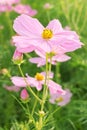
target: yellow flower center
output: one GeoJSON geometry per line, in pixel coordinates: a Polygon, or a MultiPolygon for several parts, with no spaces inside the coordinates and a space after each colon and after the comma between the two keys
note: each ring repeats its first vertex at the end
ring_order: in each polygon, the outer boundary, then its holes
{"type": "Polygon", "coordinates": [[[55,100],[56,103],[61,102],[64,100],[63,97],[60,97],[55,100]]]}
{"type": "Polygon", "coordinates": [[[41,74],[40,73],[36,73],[35,77],[38,81],[42,81],[44,78],[45,77],[41,74]]]}
{"type": "Polygon", "coordinates": [[[51,30],[47,29],[44,29],[42,35],[42,36],[44,39],[48,39],[52,38],[53,34],[51,30]]]}

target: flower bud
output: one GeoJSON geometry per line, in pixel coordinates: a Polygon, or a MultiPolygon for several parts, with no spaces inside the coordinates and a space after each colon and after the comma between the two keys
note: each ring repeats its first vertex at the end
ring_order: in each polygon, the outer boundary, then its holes
{"type": "Polygon", "coordinates": [[[14,64],[15,64],[19,65],[23,63],[23,54],[20,52],[16,50],[15,51],[13,56],[13,60],[14,64]]]}
{"type": "Polygon", "coordinates": [[[45,113],[44,111],[39,111],[39,116],[42,117],[46,114],[45,113]]]}
{"type": "Polygon", "coordinates": [[[3,68],[0,72],[0,73],[9,77],[11,77],[10,72],[5,68],[3,68]]]}
{"type": "Polygon", "coordinates": [[[28,101],[29,95],[26,89],[23,89],[21,92],[20,96],[23,102],[24,101],[28,101]]]}

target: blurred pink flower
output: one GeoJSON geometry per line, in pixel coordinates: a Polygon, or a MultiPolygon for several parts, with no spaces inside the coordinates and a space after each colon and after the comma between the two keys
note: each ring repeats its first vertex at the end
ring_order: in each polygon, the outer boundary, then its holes
{"type": "Polygon", "coordinates": [[[29,95],[26,89],[24,88],[21,92],[20,96],[22,100],[27,100],[29,97],[29,95]]]}
{"type": "Polygon", "coordinates": [[[9,91],[13,91],[16,92],[20,91],[20,88],[16,86],[5,86],[4,88],[9,91]]]}
{"type": "Polygon", "coordinates": [[[60,46],[66,50],[66,52],[70,52],[75,50],[81,47],[82,45],[82,44],[79,39],[78,34],[77,36],[76,32],[72,31],[67,31],[63,29],[60,22],[58,21],[60,20],[55,19],[49,22],[48,26],[46,27],[45,27],[42,25],[41,24],[36,18],[33,18],[29,16],[23,14],[17,18],[16,19],[14,22],[14,23],[13,27],[16,32],[20,36],[15,36],[14,35],[13,40],[15,44],[15,45],[19,51],[22,51],[23,53],[28,52],[28,50],[30,47],[32,52],[33,50],[33,49],[37,48],[41,48],[41,49],[45,48],[45,49],[49,54],[51,46],[53,47],[54,46],[60,46]],[[35,46],[36,47],[32,49],[33,46],[35,46]]]}
{"type": "Polygon", "coordinates": [[[0,5],[0,12],[11,11],[12,10],[12,6],[8,5],[0,5]]]}
{"type": "Polygon", "coordinates": [[[51,94],[50,100],[49,100],[52,104],[56,104],[55,103],[60,106],[63,106],[70,102],[71,96],[72,98],[72,92],[71,94],[70,90],[66,89],[68,90],[65,90],[65,94],[62,95],[61,93],[57,92],[55,94],[51,94]]]}
{"type": "Polygon", "coordinates": [[[51,80],[49,80],[48,86],[50,94],[51,95],[55,95],[57,93],[61,93],[59,94],[64,95],[66,93],[65,90],[62,89],[62,86],[51,80]]]}
{"type": "Polygon", "coordinates": [[[11,11],[13,10],[13,4],[16,4],[20,2],[20,0],[1,0],[0,3],[0,12],[11,11]]]}
{"type": "Polygon", "coordinates": [[[13,10],[19,14],[25,14],[31,16],[33,16],[37,14],[37,10],[33,10],[29,5],[25,5],[19,4],[15,6],[14,5],[13,10]]]}
{"type": "Polygon", "coordinates": [[[49,3],[45,3],[43,7],[45,8],[43,9],[52,9],[53,7],[53,5],[49,3]]]}
{"type": "Polygon", "coordinates": [[[10,5],[15,4],[20,2],[20,0],[1,0],[0,3],[0,5],[10,5]]]}
{"type": "Polygon", "coordinates": [[[17,4],[21,1],[19,0],[5,0],[7,1],[7,4],[11,5],[13,4],[17,4]]]}

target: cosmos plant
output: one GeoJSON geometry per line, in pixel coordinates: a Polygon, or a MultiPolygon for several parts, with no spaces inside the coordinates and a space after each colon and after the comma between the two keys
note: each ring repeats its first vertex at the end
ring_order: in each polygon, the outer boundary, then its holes
{"type": "MultiPolygon", "coordinates": [[[[63,89],[61,85],[55,82],[53,76],[54,78],[55,73],[52,72],[52,65],[57,66],[55,65],[59,62],[63,62],[67,61],[71,59],[71,57],[67,55],[67,52],[72,52],[82,47],[83,44],[80,41],[79,37],[75,31],[68,30],[63,28],[59,20],[58,19],[54,19],[50,21],[46,27],[45,27],[35,18],[33,18],[25,14],[23,14],[19,16],[14,20],[13,28],[17,35],[12,37],[13,39],[14,45],[16,48],[12,59],[14,63],[18,66],[21,76],[11,76],[10,79],[13,85],[5,87],[7,90],[12,91],[16,91],[16,92],[20,91],[21,104],[30,104],[34,105],[30,112],[26,110],[28,109],[24,107],[26,114],[30,115],[28,116],[29,120],[28,123],[33,125],[33,127],[37,130],[42,130],[43,127],[45,127],[48,119],[50,120],[51,116],[47,115],[48,111],[46,108],[46,104],[48,103],[55,104],[59,107],[63,107],[64,106],[71,101],[72,94],[69,89],[63,89]],[[35,72],[35,76],[29,76],[32,75],[27,73],[25,74],[24,75],[21,66],[24,62],[24,60],[23,55],[27,55],[26,54],[30,55],[31,52],[36,52],[34,53],[38,56],[29,58],[29,64],[36,64],[38,68],[39,67],[45,66],[45,70],[41,72],[35,72]],[[35,100],[33,104],[32,99],[32,95],[35,100]],[[36,107],[37,108],[38,107],[35,106],[39,106],[37,111],[36,107]],[[37,118],[34,117],[37,116],[37,118]],[[36,115],[34,114],[37,113],[36,115]]],[[[21,4],[18,8],[22,8],[21,4]]]]}

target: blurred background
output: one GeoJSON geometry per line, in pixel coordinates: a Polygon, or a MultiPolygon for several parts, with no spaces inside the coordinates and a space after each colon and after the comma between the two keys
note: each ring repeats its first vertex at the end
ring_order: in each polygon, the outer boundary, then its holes
{"type": "MultiPolygon", "coordinates": [[[[58,63],[56,67],[54,66],[53,65],[52,70],[55,74],[54,80],[58,83],[60,83],[63,87],[64,88],[69,88],[71,91],[73,95],[71,102],[53,115],[53,120],[51,123],[52,126],[56,126],[54,130],[87,130],[87,0],[34,0],[21,0],[21,3],[29,5],[33,9],[37,10],[37,14],[33,17],[39,18],[37,19],[45,26],[48,24],[49,20],[55,19],[59,19],[62,24],[63,27],[69,30],[75,30],[79,36],[81,41],[85,44],[84,45],[81,49],[76,50],[75,52],[69,53],[67,54],[72,57],[68,62],[60,63],[58,63]],[[50,6],[46,8],[44,7],[46,3],[50,3],[50,6]]],[[[19,103],[14,99],[12,95],[19,97],[19,93],[7,91],[4,87],[8,85],[8,86],[12,85],[10,78],[6,75],[5,70],[5,69],[9,71],[12,76],[15,75],[20,75],[18,71],[18,70],[17,66],[13,64],[12,59],[13,54],[15,49],[12,42],[12,36],[16,34],[13,29],[13,23],[15,18],[19,15],[21,15],[14,11],[2,11],[4,12],[0,12],[0,130],[8,130],[12,127],[13,122],[18,121],[18,122],[25,121],[25,115],[19,103]]],[[[22,67],[24,73],[28,73],[29,72],[32,77],[35,73],[37,69],[36,65],[29,63],[27,58],[25,55],[25,62],[22,66],[22,67]]],[[[47,104],[47,108],[51,111],[58,106],[50,104],[47,104]]],[[[40,71],[40,69],[37,70],[40,71]]]]}

